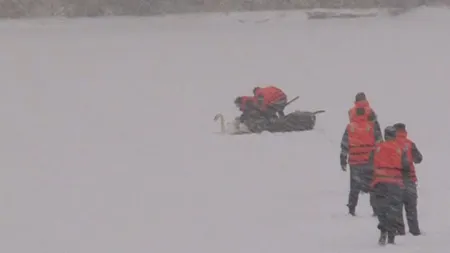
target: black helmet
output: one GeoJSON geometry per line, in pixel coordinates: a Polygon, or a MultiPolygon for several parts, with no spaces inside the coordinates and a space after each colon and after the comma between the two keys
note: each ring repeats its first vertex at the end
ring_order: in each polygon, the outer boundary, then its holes
{"type": "Polygon", "coordinates": [[[401,130],[406,131],[406,124],[402,123],[398,123],[394,124],[395,129],[397,130],[401,130]]]}
{"type": "Polygon", "coordinates": [[[242,102],[242,97],[237,97],[234,102],[236,105],[240,105],[242,102]]]}
{"type": "Polygon", "coordinates": [[[396,128],[393,126],[389,126],[385,128],[384,131],[385,138],[386,140],[393,139],[396,137],[396,128]]]}
{"type": "Polygon", "coordinates": [[[366,97],[365,93],[363,92],[358,92],[355,97],[355,102],[367,100],[366,97]]]}

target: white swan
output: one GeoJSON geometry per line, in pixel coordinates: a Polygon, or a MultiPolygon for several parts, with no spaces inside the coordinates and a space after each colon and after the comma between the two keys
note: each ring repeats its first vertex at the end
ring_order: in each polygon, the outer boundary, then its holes
{"type": "Polygon", "coordinates": [[[221,133],[225,133],[225,120],[223,114],[219,113],[220,114],[216,114],[214,118],[214,121],[220,120],[221,132],[221,133]]]}
{"type": "Polygon", "coordinates": [[[251,133],[246,126],[240,123],[239,120],[235,120],[232,122],[226,122],[225,118],[224,118],[223,114],[219,113],[215,115],[214,120],[215,121],[221,120],[220,121],[220,126],[222,135],[223,134],[233,134],[231,135],[240,134],[251,133]]]}

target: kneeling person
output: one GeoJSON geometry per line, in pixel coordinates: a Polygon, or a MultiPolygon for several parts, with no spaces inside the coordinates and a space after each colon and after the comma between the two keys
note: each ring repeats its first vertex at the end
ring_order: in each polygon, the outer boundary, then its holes
{"type": "Polygon", "coordinates": [[[248,96],[241,96],[236,98],[234,102],[235,104],[239,109],[242,113],[238,118],[237,118],[240,123],[244,123],[247,120],[251,118],[259,116],[260,114],[257,109],[254,97],[248,96]]]}
{"type": "Polygon", "coordinates": [[[262,88],[258,87],[253,88],[253,92],[257,102],[260,109],[265,115],[268,118],[277,117],[277,113],[279,117],[284,117],[284,110],[287,104],[287,97],[285,93],[280,89],[276,87],[272,86],[262,88]]]}

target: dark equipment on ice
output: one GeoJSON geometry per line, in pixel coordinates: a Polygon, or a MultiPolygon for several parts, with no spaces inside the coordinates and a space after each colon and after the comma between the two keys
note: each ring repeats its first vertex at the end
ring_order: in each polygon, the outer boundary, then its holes
{"type": "MultiPolygon", "coordinates": [[[[301,111],[297,110],[288,114],[283,117],[278,117],[268,118],[261,115],[256,115],[255,117],[251,117],[247,119],[243,122],[250,132],[255,133],[259,133],[263,131],[266,131],[274,133],[277,132],[286,132],[305,131],[314,129],[316,122],[316,116],[317,114],[325,112],[324,110],[312,111],[301,111]]],[[[298,96],[291,100],[286,104],[286,108],[290,104],[298,99],[298,96]]]]}
{"type": "Polygon", "coordinates": [[[268,119],[264,117],[250,118],[244,121],[244,123],[251,133],[259,133],[263,131],[268,131],[273,133],[278,132],[286,132],[305,131],[314,129],[316,122],[316,116],[317,114],[325,112],[324,110],[320,110],[312,112],[310,111],[300,111],[296,110],[296,111],[289,113],[285,117],[279,118],[268,119]]]}
{"type": "MultiPolygon", "coordinates": [[[[265,131],[273,133],[282,132],[293,132],[313,130],[316,123],[317,114],[324,113],[326,110],[308,111],[302,111],[296,110],[282,117],[278,117],[272,114],[271,116],[261,111],[257,108],[254,108],[254,110],[243,117],[242,116],[235,119],[234,126],[235,129],[228,134],[234,135],[258,133],[265,131]],[[239,129],[239,122],[245,125],[246,129],[239,129]]],[[[223,115],[220,113],[214,117],[214,121],[220,121],[221,125],[221,132],[226,134],[226,123],[223,115]]],[[[300,98],[297,96],[288,102],[286,106],[300,98]]]]}

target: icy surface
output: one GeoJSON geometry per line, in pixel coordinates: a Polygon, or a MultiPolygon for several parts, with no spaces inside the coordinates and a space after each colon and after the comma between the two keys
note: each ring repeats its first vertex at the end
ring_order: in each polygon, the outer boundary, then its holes
{"type": "Polygon", "coordinates": [[[0,252],[16,253],[349,253],[391,252],[400,253],[447,253],[450,245],[448,158],[450,147],[449,93],[450,39],[448,10],[422,9],[403,16],[348,20],[306,20],[301,12],[166,17],[162,18],[116,18],[67,20],[5,21],[0,24],[1,41],[0,144],[0,252]],[[339,168],[339,143],[354,96],[359,91],[366,91],[383,127],[401,120],[406,123],[412,138],[424,154],[425,160],[418,168],[420,225],[426,235],[419,237],[406,236],[398,239],[398,245],[381,249],[376,244],[378,233],[366,195],[361,196],[356,218],[347,216],[346,209],[349,176],[339,168]],[[277,84],[291,96],[301,96],[287,109],[326,109],[327,113],[319,115],[315,132],[229,136],[218,135],[219,123],[213,121],[214,114],[222,112],[228,121],[238,114],[233,104],[235,96],[251,94],[252,87],[259,84],[277,84]]]}

